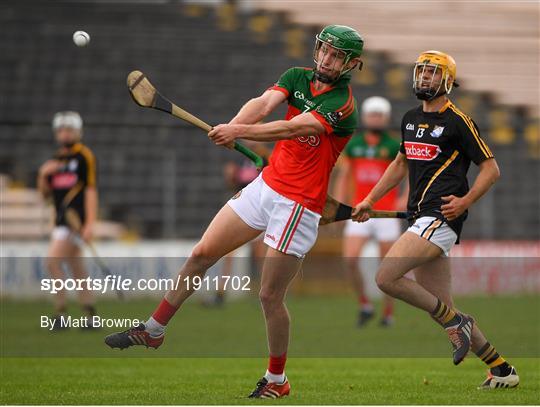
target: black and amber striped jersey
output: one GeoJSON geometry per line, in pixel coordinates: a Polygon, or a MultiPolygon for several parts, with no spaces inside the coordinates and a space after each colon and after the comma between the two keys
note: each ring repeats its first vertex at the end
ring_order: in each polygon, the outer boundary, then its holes
{"type": "MultiPolygon", "coordinates": [[[[442,202],[441,197],[451,195],[462,197],[468,192],[469,188],[467,174],[471,161],[477,165],[489,158],[493,158],[493,154],[485,142],[481,137],[477,126],[472,119],[460,111],[450,100],[437,112],[424,112],[421,106],[409,111],[404,115],[401,126],[402,140],[400,152],[406,155],[408,164],[410,189],[408,203],[408,210],[414,214],[414,219],[423,216],[432,216],[445,221],[441,211],[442,202]]],[[[448,221],[449,226],[456,232],[459,238],[463,222],[467,216],[467,211],[454,221],[448,221]]]]}
{"type": "Polygon", "coordinates": [[[86,187],[96,187],[96,163],[94,155],[90,149],[81,143],[77,143],[68,149],[62,148],[55,154],[54,159],[60,161],[61,165],[58,171],[49,176],[48,181],[50,186],[57,215],[55,225],[67,225],[64,216],[66,208],[72,208],[76,210],[79,215],[82,222],[84,223],[85,217],[85,209],[84,205],[85,193],[86,187]]]}

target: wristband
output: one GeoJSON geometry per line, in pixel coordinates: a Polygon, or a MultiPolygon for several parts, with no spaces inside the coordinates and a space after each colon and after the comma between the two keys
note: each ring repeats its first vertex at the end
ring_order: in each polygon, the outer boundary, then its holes
{"type": "Polygon", "coordinates": [[[367,197],[363,199],[365,200],[363,201],[366,201],[372,208],[375,202],[369,198],[367,197]]]}

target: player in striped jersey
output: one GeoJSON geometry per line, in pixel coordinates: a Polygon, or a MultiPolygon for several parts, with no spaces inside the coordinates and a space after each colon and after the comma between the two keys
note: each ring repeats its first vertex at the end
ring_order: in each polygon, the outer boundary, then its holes
{"type": "Polygon", "coordinates": [[[408,210],[414,214],[410,227],[393,245],[380,265],[376,279],[379,288],[388,294],[426,311],[446,330],[454,349],[453,356],[454,364],[459,364],[471,349],[490,368],[488,378],[480,388],[516,387],[520,381],[515,369],[502,358],[487,340],[472,317],[457,310],[454,305],[451,293],[450,263],[447,256],[451,248],[458,241],[468,208],[484,195],[499,177],[499,169],[491,151],[479,134],[479,130],[473,120],[462,112],[447,98],[455,84],[456,64],[451,56],[438,51],[425,51],[418,57],[414,70],[414,92],[423,105],[409,111],[404,115],[401,128],[402,138],[400,152],[377,184],[362,202],[355,207],[354,219],[362,222],[369,218],[367,211],[408,174],[410,187],[408,210]],[[479,173],[470,189],[466,177],[471,161],[479,166],[479,173]],[[403,276],[414,269],[415,281],[403,276]]]}
{"type": "MultiPolygon", "coordinates": [[[[38,188],[45,199],[51,197],[54,203],[56,215],[48,255],[47,268],[52,278],[64,279],[65,275],[62,266],[64,262],[68,264],[74,278],[81,279],[87,278],[88,274],[82,261],[81,238],[87,241],[91,240],[98,210],[98,201],[96,183],[96,162],[92,151],[81,142],[83,122],[78,112],[70,111],[65,111],[56,113],[53,120],[53,129],[57,142],[60,146],[53,159],[47,161],[40,167],[37,180],[38,188]],[[76,211],[83,225],[81,236],[76,235],[68,226],[65,217],[65,213],[68,208],[76,211]]],[[[56,329],[66,329],[59,321],[61,317],[67,313],[67,300],[65,291],[61,290],[54,297],[56,314],[54,317],[58,322],[53,325],[56,329]]],[[[91,291],[84,289],[78,292],[81,305],[90,322],[95,314],[94,298],[91,291]]]]}

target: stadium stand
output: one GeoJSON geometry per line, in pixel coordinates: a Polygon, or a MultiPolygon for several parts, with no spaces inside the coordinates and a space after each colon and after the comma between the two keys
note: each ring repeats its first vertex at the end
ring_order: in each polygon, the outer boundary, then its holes
{"type": "MultiPolygon", "coordinates": [[[[125,86],[125,76],[133,69],[143,70],[166,96],[211,124],[227,122],[243,103],[269,86],[290,66],[310,66],[314,35],[322,24],[335,17],[332,11],[319,6],[309,7],[314,14],[294,12],[297,2],[286,2],[290,16],[274,8],[279,2],[258,2],[256,9],[239,11],[231,2],[212,7],[182,2],[115,4],[84,2],[49,2],[45,4],[8,1],[0,4],[0,21],[4,35],[0,37],[0,87],[8,97],[0,98],[0,171],[29,187],[34,186],[37,168],[54,150],[50,121],[56,110],[79,110],[85,123],[84,140],[94,151],[97,157],[102,217],[120,222],[147,238],[191,238],[200,235],[213,215],[228,197],[222,177],[222,161],[238,156],[233,152],[213,147],[202,132],[159,112],[141,110],[131,102],[125,86]],[[87,48],[76,48],[70,40],[75,29],[85,29],[93,37],[87,48]]],[[[472,17],[463,20],[464,27],[445,31],[427,46],[412,29],[418,23],[408,13],[403,26],[393,26],[391,35],[381,30],[387,19],[368,4],[369,12],[349,11],[350,20],[337,22],[355,25],[366,37],[365,69],[353,76],[354,92],[358,100],[376,94],[386,95],[393,103],[393,128],[398,130],[401,115],[417,103],[410,91],[411,62],[422,48],[442,48],[456,55],[464,86],[452,96],[457,104],[475,118],[498,159],[503,175],[496,188],[472,211],[465,238],[540,239],[540,163],[538,123],[530,90],[538,90],[538,53],[525,53],[539,27],[531,28],[527,17],[512,32],[492,29],[500,21],[490,14],[476,32],[472,17]],[[491,71],[483,71],[485,65],[474,58],[474,49],[480,47],[482,53],[493,55],[497,46],[482,46],[484,36],[496,36],[498,31],[507,36],[507,43],[494,37],[491,42],[503,47],[504,61],[492,61],[491,71]],[[407,38],[402,32],[412,35],[405,48],[395,49],[398,38],[407,38]],[[528,83],[514,88],[511,96],[504,83],[528,83]],[[487,76],[496,89],[484,86],[487,76]],[[462,40],[450,43],[451,36],[458,35],[462,40]]],[[[506,14],[521,17],[529,11],[517,7],[506,14]]],[[[460,12],[468,14],[473,6],[459,2],[460,12]]],[[[274,117],[280,117],[285,110],[280,110],[274,117]]]]}
{"type": "MultiPolygon", "coordinates": [[[[29,188],[23,188],[10,185],[10,180],[8,176],[0,174],[0,239],[7,240],[13,240],[38,239],[47,238],[51,232],[53,211],[52,207],[45,204],[37,190],[29,188]]],[[[111,222],[100,220],[96,224],[94,236],[97,240],[109,239],[119,239],[125,232],[123,226],[115,222],[111,222]]]]}

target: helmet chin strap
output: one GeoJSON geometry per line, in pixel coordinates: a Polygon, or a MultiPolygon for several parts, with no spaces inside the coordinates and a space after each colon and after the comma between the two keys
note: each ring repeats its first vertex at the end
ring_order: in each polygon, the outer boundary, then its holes
{"type": "Polygon", "coordinates": [[[434,99],[447,93],[441,86],[441,88],[437,93],[433,95],[431,95],[428,90],[428,92],[420,90],[416,91],[415,94],[417,98],[417,99],[425,101],[430,101],[434,99]]]}
{"type": "Polygon", "coordinates": [[[329,76],[320,72],[315,69],[314,71],[314,75],[315,79],[323,83],[328,84],[332,83],[336,80],[334,80],[329,76]]]}

